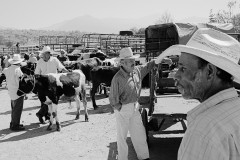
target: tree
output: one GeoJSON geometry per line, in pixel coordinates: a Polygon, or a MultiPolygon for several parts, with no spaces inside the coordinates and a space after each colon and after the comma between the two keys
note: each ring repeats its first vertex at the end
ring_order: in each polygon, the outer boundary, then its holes
{"type": "Polygon", "coordinates": [[[215,12],[214,14],[212,9],[210,10],[209,21],[211,23],[231,23],[235,26],[240,26],[239,13],[238,14],[234,14],[234,9],[237,5],[237,1],[236,1],[232,0],[234,1],[229,1],[227,4],[228,11],[224,10],[219,10],[216,14],[215,12]]]}
{"type": "Polygon", "coordinates": [[[170,23],[174,21],[170,13],[166,12],[162,15],[161,16],[155,23],[155,24],[159,24],[170,23]]]}
{"type": "Polygon", "coordinates": [[[13,46],[13,42],[9,41],[8,42],[7,41],[5,45],[9,48],[11,48],[13,46]]]}

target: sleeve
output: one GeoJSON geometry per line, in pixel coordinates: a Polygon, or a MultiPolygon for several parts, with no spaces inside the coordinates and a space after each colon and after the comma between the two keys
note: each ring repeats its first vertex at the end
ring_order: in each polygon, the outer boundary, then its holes
{"type": "Polygon", "coordinates": [[[39,74],[40,76],[41,72],[40,66],[41,62],[40,59],[37,63],[35,70],[35,74],[39,74]]]}
{"type": "Polygon", "coordinates": [[[120,97],[119,92],[119,82],[118,84],[116,77],[115,79],[115,75],[114,78],[112,80],[111,84],[109,97],[110,105],[113,106],[119,103],[119,95],[120,97]]]}
{"type": "Polygon", "coordinates": [[[148,73],[152,70],[155,65],[155,61],[153,60],[149,62],[144,65],[137,66],[137,67],[140,71],[141,77],[142,80],[147,74],[148,73]]]}
{"type": "Polygon", "coordinates": [[[7,68],[4,68],[2,72],[3,74],[7,74],[6,73],[7,68]]]}
{"type": "Polygon", "coordinates": [[[55,58],[56,66],[57,64],[57,69],[60,71],[65,68],[61,62],[60,63],[59,59],[55,58]]]}
{"type": "Polygon", "coordinates": [[[17,77],[19,77],[23,76],[23,72],[21,71],[20,67],[16,69],[15,73],[17,77]]]}

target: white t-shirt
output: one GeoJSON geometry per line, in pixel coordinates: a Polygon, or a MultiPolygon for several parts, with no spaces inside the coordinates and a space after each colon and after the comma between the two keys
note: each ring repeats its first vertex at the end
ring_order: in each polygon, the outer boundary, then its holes
{"type": "Polygon", "coordinates": [[[3,72],[4,73],[6,77],[6,81],[8,89],[8,92],[11,100],[15,100],[19,98],[20,96],[17,95],[17,91],[19,87],[19,80],[20,78],[23,74],[20,68],[21,67],[16,65],[12,65],[9,67],[4,69],[3,72]]]}
{"type": "Polygon", "coordinates": [[[41,57],[37,63],[36,69],[35,70],[35,74],[45,75],[51,73],[58,73],[58,69],[60,72],[64,67],[60,61],[55,57],[50,57],[50,58],[46,63],[41,57]]]}

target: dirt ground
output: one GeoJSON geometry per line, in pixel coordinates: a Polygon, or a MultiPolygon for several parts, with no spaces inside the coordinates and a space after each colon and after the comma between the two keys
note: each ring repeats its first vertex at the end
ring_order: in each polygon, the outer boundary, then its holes
{"type": "MultiPolygon", "coordinates": [[[[39,124],[38,119],[35,115],[39,108],[40,102],[34,94],[29,94],[28,99],[24,101],[24,107],[22,115],[21,122],[26,127],[26,131],[14,132],[9,129],[9,125],[11,112],[10,105],[10,100],[5,86],[0,88],[0,160],[64,160],[68,159],[75,160],[117,160],[117,154],[115,116],[110,107],[108,98],[102,95],[96,95],[96,102],[99,106],[99,110],[93,110],[92,104],[88,95],[89,122],[84,122],[84,113],[82,104],[80,120],[74,120],[76,111],[75,102],[72,103],[73,107],[69,107],[66,103],[60,102],[58,110],[59,117],[62,127],[61,132],[46,130],[48,124],[39,124]]],[[[173,160],[177,158],[177,151],[182,138],[183,134],[170,134],[166,135],[155,132],[149,132],[149,142],[150,158],[153,160],[161,159],[162,160],[173,160]]],[[[159,97],[155,108],[157,112],[171,112],[185,112],[198,104],[197,102],[184,100],[178,95],[163,95],[159,97]]],[[[129,147],[129,160],[137,160],[136,154],[130,139],[129,136],[127,140],[129,147]]],[[[181,128],[180,123],[174,123],[165,129],[177,129],[181,128]]],[[[143,93],[148,92],[145,89],[143,93]]]]}

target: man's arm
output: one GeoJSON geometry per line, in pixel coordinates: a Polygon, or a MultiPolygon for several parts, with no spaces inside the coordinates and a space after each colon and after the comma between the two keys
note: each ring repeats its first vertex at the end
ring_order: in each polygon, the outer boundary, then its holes
{"type": "Polygon", "coordinates": [[[57,69],[60,71],[65,72],[69,72],[63,65],[59,60],[59,59],[56,58],[55,60],[57,65],[57,69]]]}
{"type": "Polygon", "coordinates": [[[141,73],[141,79],[143,79],[147,74],[148,73],[152,70],[155,65],[156,67],[155,61],[153,60],[149,62],[144,65],[137,66],[139,69],[141,73]]]}
{"type": "Polygon", "coordinates": [[[40,75],[41,74],[40,63],[41,65],[41,61],[40,59],[37,63],[35,70],[35,74],[39,74],[40,75]]]}
{"type": "Polygon", "coordinates": [[[119,87],[117,81],[117,77],[116,79],[114,75],[114,78],[112,80],[110,90],[109,99],[110,103],[114,110],[115,109],[119,111],[121,110],[122,105],[119,99],[120,94],[119,91],[119,87]]]}

